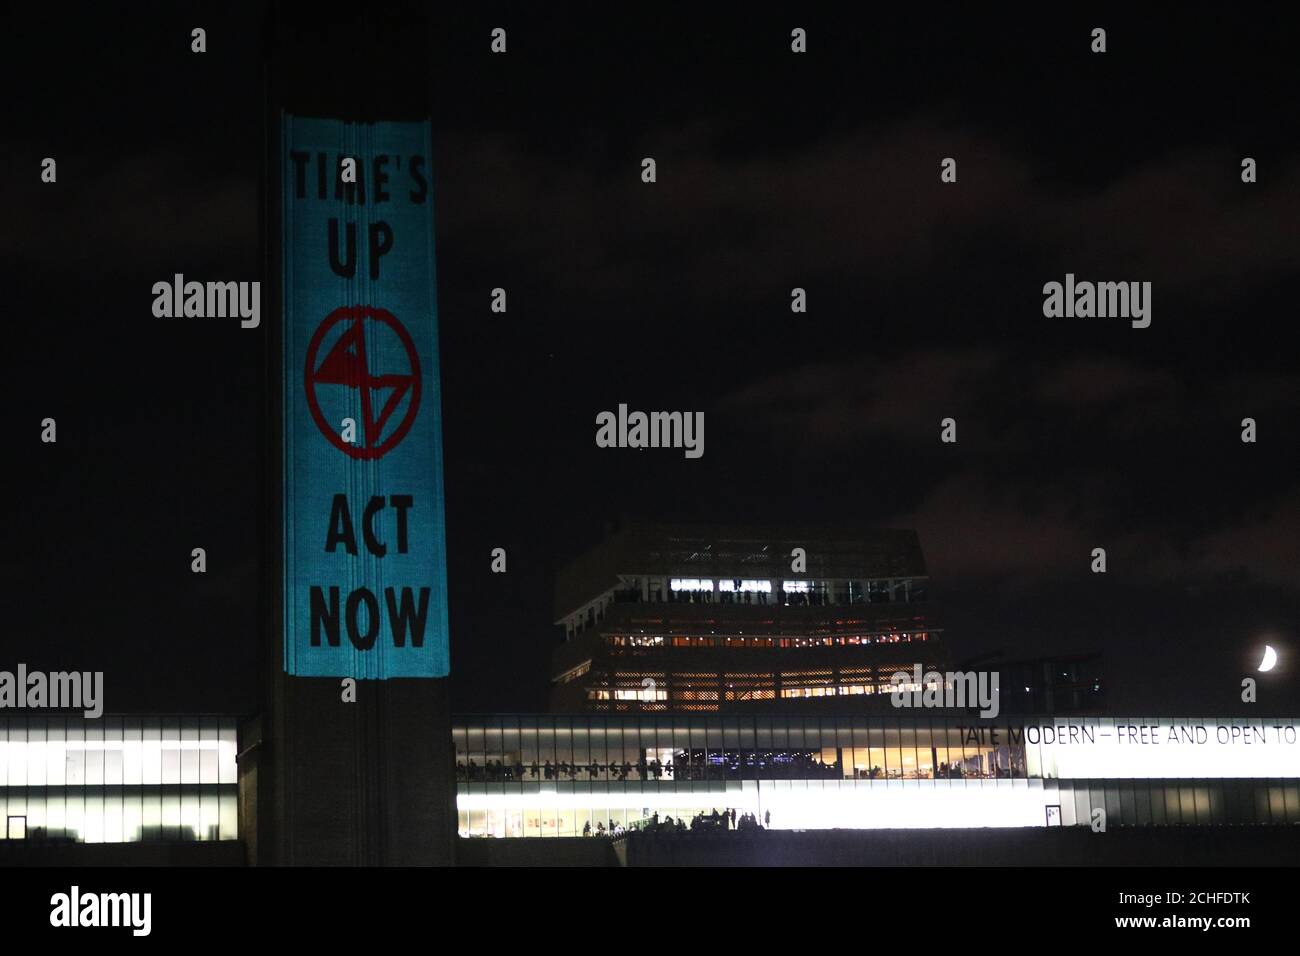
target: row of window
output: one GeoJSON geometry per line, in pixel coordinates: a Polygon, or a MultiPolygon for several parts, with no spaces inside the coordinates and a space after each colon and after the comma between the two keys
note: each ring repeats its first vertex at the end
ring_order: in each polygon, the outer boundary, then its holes
{"type": "Polygon", "coordinates": [[[1300,784],[1288,782],[1242,779],[1235,780],[1150,781],[1140,780],[1105,781],[1097,780],[1064,780],[1059,783],[1059,804],[1064,825],[1090,826],[1096,809],[1104,810],[1106,826],[1188,825],[1209,826],[1234,825],[1300,825],[1300,784]]]}
{"type": "Polygon", "coordinates": [[[726,636],[648,635],[606,635],[606,644],[613,648],[713,648],[717,647],[740,648],[773,648],[794,649],[801,648],[858,646],[920,642],[928,641],[928,632],[892,632],[858,635],[787,637],[730,635],[726,636]]]}
{"type": "Polygon", "coordinates": [[[827,580],[781,580],[778,587],[774,579],[625,577],[624,587],[610,591],[563,619],[567,639],[603,620],[610,605],[624,603],[684,603],[816,606],[920,602],[926,599],[925,582],[907,578],[870,580],[845,579],[827,580]]]}
{"type": "MultiPolygon", "coordinates": [[[[659,727],[604,726],[601,719],[532,718],[532,724],[455,728],[458,779],[521,784],[546,780],[664,782],[722,779],[781,779],[804,775],[868,779],[1023,778],[1027,776],[1024,739],[1013,743],[1004,735],[1000,741],[975,739],[961,726],[916,726],[910,721],[861,729],[857,735],[848,727],[840,744],[833,719],[825,737],[815,719],[808,734],[802,721],[769,725],[760,733],[753,725],[727,733],[719,722],[711,728],[668,719],[659,727]]],[[[716,689],[690,692],[716,703],[716,689]]]]}
{"type": "Polygon", "coordinates": [[[609,751],[581,762],[524,760],[530,755],[521,751],[483,752],[481,765],[471,751],[457,757],[457,778],[467,782],[518,783],[548,781],[651,781],[657,783],[706,780],[815,779],[909,780],[930,779],[1027,779],[1023,748],[993,747],[987,749],[935,747],[925,750],[894,748],[823,748],[819,750],[757,750],[695,751],[649,750],[636,754],[636,761],[618,761],[617,754],[605,764],[609,751]]]}
{"type": "MultiPolygon", "coordinates": [[[[700,779],[756,780],[786,777],[796,754],[816,754],[821,769],[843,779],[1064,778],[1300,778],[1300,724],[1290,719],[1065,717],[981,720],[977,717],[894,712],[876,715],[813,716],[645,714],[641,716],[505,715],[457,722],[452,734],[463,778],[521,785],[546,779],[662,783],[700,779]]],[[[703,683],[692,691],[701,696],[719,694],[716,684],[703,683]]],[[[676,707],[677,690],[669,689],[676,707]]]]}
{"type": "MultiPolygon", "coordinates": [[[[782,687],[781,698],[801,698],[866,695],[877,694],[889,694],[897,688],[891,681],[886,683],[870,684],[853,683],[833,685],[782,687]]],[[[906,690],[917,685],[896,685],[906,690]]]]}
{"type": "MultiPolygon", "coordinates": [[[[745,701],[836,696],[890,694],[897,688],[892,679],[901,664],[876,667],[869,666],[814,670],[805,669],[757,672],[620,672],[606,676],[606,685],[596,684],[587,688],[587,700],[599,704],[606,702],[694,702],[745,701]]],[[[908,691],[920,689],[919,685],[910,681],[896,686],[908,691]]]]}
{"type": "Polygon", "coordinates": [[[0,793],[6,819],[5,838],[96,843],[228,840],[238,839],[238,789],[236,785],[162,785],[158,786],[75,786],[8,788],[0,793]]]}
{"type": "Polygon", "coordinates": [[[930,802],[923,791],[894,790],[894,800],[875,801],[879,788],[826,789],[821,783],[796,781],[772,785],[772,789],[678,795],[678,802],[654,800],[652,807],[617,799],[617,794],[591,794],[577,805],[524,797],[520,804],[485,804],[472,797],[463,797],[457,818],[461,837],[515,837],[596,836],[642,828],[653,817],[690,823],[697,815],[731,811],[750,815],[766,829],[861,828],[911,826],[1088,826],[1104,812],[1106,828],[1140,826],[1300,825],[1300,784],[1263,780],[1125,781],[1072,780],[1049,784],[1037,792],[1006,788],[1005,784],[951,794],[951,799],[930,802]]]}
{"type": "Polygon", "coordinates": [[[105,717],[97,720],[60,716],[18,717],[0,720],[0,786],[15,787],[36,786],[47,787],[93,785],[214,784],[236,784],[237,729],[234,718],[105,717]]]}
{"type": "MultiPolygon", "coordinates": [[[[781,686],[779,697],[786,699],[891,694],[897,687],[890,682],[872,684],[854,683],[827,683],[808,686],[781,686]]],[[[696,690],[675,688],[671,699],[677,701],[732,701],[775,700],[779,694],[771,683],[761,686],[747,684],[726,686],[725,690],[696,690]]],[[[640,688],[589,688],[586,699],[593,701],[661,702],[670,700],[668,690],[657,685],[640,688]]],[[[906,684],[897,686],[905,690],[917,689],[919,685],[906,684]]]]}

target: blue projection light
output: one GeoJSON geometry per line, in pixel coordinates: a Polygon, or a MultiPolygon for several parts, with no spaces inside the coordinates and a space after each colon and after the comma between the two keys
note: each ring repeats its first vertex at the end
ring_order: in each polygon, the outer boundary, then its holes
{"type": "Polygon", "coordinates": [[[427,122],[358,122],[282,116],[284,538],[283,543],[284,669],[290,675],[368,679],[447,676],[449,665],[445,538],[429,127],[427,122]]]}

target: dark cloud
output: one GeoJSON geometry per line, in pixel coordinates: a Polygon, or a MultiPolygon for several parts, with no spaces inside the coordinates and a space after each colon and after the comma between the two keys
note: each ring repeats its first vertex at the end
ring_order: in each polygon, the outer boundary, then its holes
{"type": "Polygon", "coordinates": [[[804,141],[780,153],[737,154],[727,145],[725,117],[648,130],[620,154],[601,136],[582,140],[581,149],[539,154],[527,139],[500,133],[449,133],[440,140],[444,186],[461,194],[442,226],[450,240],[493,237],[503,258],[536,269],[564,288],[611,294],[651,283],[670,267],[677,287],[701,295],[747,299],[777,276],[803,276],[806,282],[898,278],[952,269],[964,244],[992,234],[1042,265],[1044,276],[1030,283],[1036,296],[1044,282],[1072,271],[1081,277],[1151,281],[1161,322],[1176,321],[1168,294],[1192,294],[1216,302],[1300,271],[1290,226],[1300,214],[1300,156],[1291,152],[1269,158],[1266,180],[1251,186],[1240,182],[1239,156],[1220,148],[1200,148],[1153,158],[1138,156],[1110,182],[1088,190],[1056,177],[1045,158],[1021,149],[997,130],[950,126],[937,116],[919,115],[888,126],[804,141]],[[661,182],[649,187],[638,181],[642,155],[656,157],[661,182]],[[939,159],[959,157],[959,186],[939,183],[939,159]]]}
{"type": "MultiPolygon", "coordinates": [[[[238,259],[255,264],[258,229],[258,184],[249,173],[208,170],[178,150],[157,151],[129,146],[117,153],[58,153],[58,181],[44,189],[15,190],[8,214],[32,228],[0,231],[0,253],[17,265],[44,270],[55,260],[61,269],[86,279],[122,271],[124,265],[134,270],[152,263],[173,263],[177,271],[238,259]]],[[[32,169],[38,169],[43,152],[34,142],[20,152],[29,157],[32,169]]]]}
{"type": "Polygon", "coordinates": [[[1064,361],[1038,381],[1038,395],[1045,401],[1075,407],[1102,406],[1124,401],[1148,403],[1166,401],[1179,395],[1179,386],[1173,375],[1163,370],[1144,367],[1131,360],[1112,356],[1086,355],[1064,361]]]}
{"type": "MultiPolygon", "coordinates": [[[[869,356],[796,367],[742,387],[719,399],[715,408],[737,426],[779,436],[810,455],[825,456],[882,436],[901,440],[911,447],[927,446],[938,435],[941,420],[973,406],[988,403],[1002,383],[1008,357],[994,349],[950,351],[939,348],[892,357],[869,356]]],[[[963,415],[959,428],[962,440],[974,440],[983,430],[980,419],[963,415]]]]}
{"type": "MultiPolygon", "coordinates": [[[[1128,358],[1092,354],[1066,357],[1028,372],[1009,352],[990,349],[917,351],[893,358],[861,358],[795,368],[736,390],[719,401],[717,410],[738,427],[781,437],[781,445],[811,463],[868,449],[870,482],[878,483],[900,473],[897,461],[914,463],[901,471],[919,493],[914,505],[889,516],[892,525],[918,528],[937,580],[1004,579],[1016,584],[1088,573],[1091,549],[1102,545],[1128,576],[1143,579],[1202,581],[1238,571],[1260,582],[1300,591],[1295,538],[1282,530],[1300,526],[1294,475],[1253,483],[1255,499],[1238,502],[1224,514],[1208,508],[1179,515],[1180,532],[1172,538],[1161,515],[1137,512],[1123,486],[1170,464],[1170,478],[1222,499],[1213,476],[1181,472],[1166,455],[1184,441],[1216,446],[1239,467],[1251,468],[1253,447],[1239,442],[1239,424],[1220,411],[1233,401],[1272,423],[1294,411],[1297,395],[1284,378],[1188,384],[1169,371],[1128,358]],[[939,442],[940,420],[955,417],[959,443],[946,447],[939,442]],[[1026,386],[1008,403],[1005,384],[1014,379],[1026,386]],[[1039,459],[1056,454],[1046,478],[1039,459]],[[1081,414],[1088,431],[1074,432],[1080,421],[1065,412],[1081,414]],[[1134,457],[1132,448],[1148,448],[1145,458],[1134,457]]],[[[1193,464],[1201,453],[1186,445],[1182,460],[1193,464]]]]}

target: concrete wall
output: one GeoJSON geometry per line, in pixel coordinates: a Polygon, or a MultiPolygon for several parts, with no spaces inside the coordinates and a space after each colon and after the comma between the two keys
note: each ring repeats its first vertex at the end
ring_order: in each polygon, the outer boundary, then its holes
{"type": "Polygon", "coordinates": [[[1300,828],[1250,827],[1199,828],[1163,827],[1113,829],[1105,833],[1094,833],[1088,828],[1058,828],[1022,829],[823,831],[765,831],[750,835],[732,834],[659,838],[637,833],[625,838],[628,866],[1111,866],[1290,866],[1300,853],[1300,828]]]}
{"type": "Polygon", "coordinates": [[[1300,857],[1300,827],[1235,827],[1213,828],[1153,827],[1113,829],[1105,834],[1082,828],[1037,828],[1033,829],[765,831],[753,834],[681,835],[661,838],[637,832],[613,841],[602,838],[458,839],[458,865],[485,866],[1115,866],[1287,866],[1300,857]]]}
{"type": "Polygon", "coordinates": [[[543,866],[580,867],[618,865],[613,842],[606,838],[514,838],[502,839],[480,838],[461,838],[457,840],[456,858],[458,866],[510,866],[514,867],[543,866]]]}
{"type": "Polygon", "coordinates": [[[61,843],[45,843],[37,841],[2,841],[0,845],[0,868],[37,866],[64,867],[180,866],[185,867],[210,866],[243,866],[246,862],[245,847],[242,841],[226,841],[167,843],[119,843],[109,844],[61,843]]]}

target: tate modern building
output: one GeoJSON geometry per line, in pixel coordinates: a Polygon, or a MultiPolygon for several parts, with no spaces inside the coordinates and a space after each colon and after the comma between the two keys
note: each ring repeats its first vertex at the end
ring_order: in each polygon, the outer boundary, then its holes
{"type": "MultiPolygon", "coordinates": [[[[456,718],[449,732],[455,763],[443,770],[449,785],[454,780],[457,834],[462,837],[573,837],[641,826],[655,815],[688,821],[698,814],[734,810],[779,830],[1090,826],[1103,819],[1107,827],[1300,825],[1300,728],[1294,719],[1064,717],[1002,721],[953,716],[605,715],[505,714],[456,718]]],[[[0,788],[7,840],[102,843],[248,840],[256,796],[255,763],[241,764],[240,722],[229,716],[10,717],[0,722],[0,788]]]]}
{"type": "Polygon", "coordinates": [[[453,730],[457,754],[458,830],[462,836],[579,836],[590,826],[634,828],[655,814],[690,821],[696,814],[733,809],[778,830],[1090,826],[1102,819],[1107,827],[1277,825],[1300,823],[1300,747],[1295,720],[1088,717],[999,720],[960,717],[723,715],[706,717],[667,714],[659,716],[513,715],[458,719],[453,730]]]}

